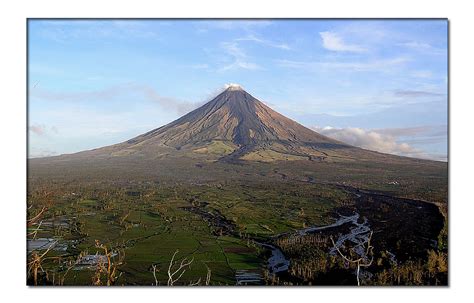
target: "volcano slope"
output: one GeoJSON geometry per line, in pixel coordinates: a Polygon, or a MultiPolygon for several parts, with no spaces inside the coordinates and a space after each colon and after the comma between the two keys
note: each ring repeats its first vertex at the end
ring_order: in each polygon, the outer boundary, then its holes
{"type": "MultiPolygon", "coordinates": [[[[33,216],[46,205],[45,220],[52,223],[59,219],[67,221],[67,228],[59,231],[60,239],[68,243],[67,256],[76,256],[85,251],[91,252],[100,251],[95,245],[96,239],[113,249],[123,249],[126,257],[118,268],[123,274],[116,282],[120,284],[150,285],[154,278],[150,271],[151,264],[164,268],[157,273],[158,281],[167,284],[166,267],[177,248],[183,256],[194,255],[196,264],[183,277],[181,283],[186,284],[204,277],[209,267],[213,274],[212,285],[234,284],[247,273],[259,275],[258,283],[280,283],[265,278],[268,251],[264,247],[248,244],[256,241],[272,243],[278,234],[286,234],[305,227],[333,223],[341,213],[357,212],[367,218],[374,231],[373,241],[377,258],[382,259],[393,253],[409,266],[423,264],[413,270],[427,270],[424,266],[433,250],[441,261],[446,250],[447,227],[443,216],[447,211],[447,163],[389,155],[354,147],[321,135],[274,111],[238,86],[230,86],[211,101],[175,121],[119,144],[73,154],[28,160],[28,195],[29,215],[33,216]]],[[[315,270],[314,257],[332,260],[328,250],[316,247],[296,250],[284,246],[285,255],[291,255],[289,271],[279,274],[282,283],[305,284],[317,282],[322,284],[355,284],[350,270],[336,264],[315,270]],[[313,274],[302,276],[301,272],[313,274]]],[[[421,282],[391,277],[391,263],[385,259],[372,269],[373,279],[366,284],[446,284],[447,270],[438,276],[430,272],[421,282]]],[[[78,285],[91,283],[91,270],[77,270],[65,280],[65,284],[78,285]]],[[[58,231],[45,229],[39,235],[45,238],[58,235],[58,231]]],[[[50,270],[60,275],[63,267],[51,265],[50,270]]],[[[45,275],[42,282],[50,283],[45,275]]]]}

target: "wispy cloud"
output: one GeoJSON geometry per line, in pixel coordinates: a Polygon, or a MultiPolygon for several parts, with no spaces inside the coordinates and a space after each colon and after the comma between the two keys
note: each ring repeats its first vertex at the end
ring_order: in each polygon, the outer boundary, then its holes
{"type": "Polygon", "coordinates": [[[160,106],[176,110],[179,114],[183,114],[188,112],[194,109],[203,104],[203,102],[190,102],[178,100],[174,98],[168,97],[164,97],[160,95],[151,87],[143,85],[134,87],[137,91],[142,93],[149,100],[158,103],[160,106]]]}
{"type": "Polygon", "coordinates": [[[227,63],[219,68],[218,67],[218,71],[221,72],[232,70],[240,69],[253,70],[261,70],[265,68],[256,63],[252,61],[250,57],[242,46],[243,42],[251,42],[259,44],[268,47],[280,49],[285,50],[291,50],[290,46],[284,43],[275,42],[270,40],[258,37],[253,33],[249,33],[247,36],[233,39],[229,42],[220,42],[220,48],[224,50],[225,54],[229,57],[231,57],[230,63],[227,63]]]}
{"type": "Polygon", "coordinates": [[[134,97],[138,96],[143,98],[144,100],[154,102],[163,107],[174,110],[181,114],[189,111],[202,104],[198,102],[197,103],[185,101],[170,97],[162,96],[153,88],[146,85],[134,83],[126,83],[119,85],[105,88],[101,90],[78,92],[55,92],[43,89],[36,89],[31,92],[31,96],[40,99],[51,101],[59,101],[78,102],[96,100],[104,102],[113,101],[120,99],[134,97]]]}
{"type": "Polygon", "coordinates": [[[346,43],[339,34],[334,32],[326,31],[319,33],[322,40],[323,47],[328,50],[339,52],[354,52],[359,53],[367,51],[367,49],[359,45],[346,43]]]}
{"type": "Polygon", "coordinates": [[[253,62],[251,62],[249,58],[243,49],[239,47],[236,42],[221,42],[221,46],[225,51],[228,55],[232,57],[232,62],[229,64],[227,64],[217,70],[221,72],[236,69],[259,70],[264,68],[253,62]]]}

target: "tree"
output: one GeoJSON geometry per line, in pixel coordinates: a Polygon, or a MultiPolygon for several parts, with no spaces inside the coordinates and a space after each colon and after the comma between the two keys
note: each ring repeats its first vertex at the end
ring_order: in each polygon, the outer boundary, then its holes
{"type": "Polygon", "coordinates": [[[336,245],[334,241],[332,236],[330,237],[334,247],[341,257],[346,261],[353,264],[356,264],[357,269],[356,271],[357,283],[360,287],[360,277],[359,279],[360,271],[360,267],[367,267],[371,265],[374,259],[373,252],[373,246],[370,244],[373,232],[370,232],[369,236],[366,242],[357,245],[348,249],[349,255],[347,256],[342,253],[340,249],[336,245]],[[356,251],[357,248],[362,246],[363,250],[362,254],[358,254],[356,251]],[[352,256],[359,256],[355,257],[352,256]]]}
{"type": "Polygon", "coordinates": [[[173,269],[173,267],[177,264],[174,260],[175,257],[179,250],[176,250],[171,259],[169,264],[168,271],[168,283],[167,281],[168,286],[173,286],[175,282],[177,282],[182,276],[186,271],[189,266],[191,265],[194,260],[194,258],[193,257],[190,261],[186,258],[182,259],[177,269],[173,269]]]}
{"type": "MultiPolygon", "coordinates": [[[[176,250],[172,256],[167,271],[168,277],[167,286],[173,286],[183,275],[193,262],[194,258],[190,259],[186,258],[182,259],[179,266],[175,258],[179,251],[180,250],[176,250]]],[[[158,279],[156,274],[159,270],[156,265],[152,265],[153,274],[156,286],[160,285],[159,284],[158,279]]],[[[206,286],[210,284],[211,275],[211,271],[209,267],[205,264],[207,271],[205,283],[206,286]]],[[[190,282],[189,285],[192,286],[196,286],[201,284],[201,277],[195,282],[190,282]]]]}

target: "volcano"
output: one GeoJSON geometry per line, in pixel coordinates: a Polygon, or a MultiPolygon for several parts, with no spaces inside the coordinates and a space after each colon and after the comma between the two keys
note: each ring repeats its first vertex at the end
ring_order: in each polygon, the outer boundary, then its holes
{"type": "MultiPolygon", "coordinates": [[[[286,165],[292,170],[321,169],[313,165],[320,163],[339,163],[345,169],[356,163],[364,167],[398,163],[410,167],[416,164],[429,163],[430,161],[389,155],[352,146],[324,136],[278,113],[251,95],[238,85],[230,85],[209,102],[168,124],[118,144],[72,154],[29,160],[30,170],[44,169],[49,172],[63,175],[84,172],[88,175],[109,171],[113,174],[128,174],[131,170],[138,174],[161,174],[175,175],[177,171],[194,171],[196,166],[219,164],[208,168],[227,171],[226,164],[239,164],[248,166],[258,172],[262,168],[254,163],[274,163],[279,168],[286,165]]],[[[201,178],[202,171],[195,171],[196,176],[201,178]]]]}
{"type": "Polygon", "coordinates": [[[229,86],[212,100],[178,119],[168,124],[119,144],[80,153],[78,155],[98,157],[112,156],[116,157],[133,156],[147,158],[154,155],[170,154],[172,152],[190,157],[204,155],[222,161],[257,160],[262,161],[291,160],[309,159],[322,161],[329,156],[329,151],[349,149],[353,147],[322,135],[276,112],[244,90],[241,86],[233,84],[229,86]]]}

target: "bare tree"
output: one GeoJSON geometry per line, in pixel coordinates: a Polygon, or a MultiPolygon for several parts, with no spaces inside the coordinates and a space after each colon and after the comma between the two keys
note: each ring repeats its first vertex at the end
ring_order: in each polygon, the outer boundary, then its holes
{"type": "Polygon", "coordinates": [[[48,253],[55,245],[58,242],[56,241],[51,244],[43,254],[38,254],[38,252],[34,251],[32,253],[30,261],[28,264],[28,275],[32,275],[33,277],[35,287],[36,286],[38,282],[38,270],[41,269],[44,273],[44,270],[42,266],[42,264],[45,259],[45,257],[48,253]]]}
{"type": "Polygon", "coordinates": [[[59,285],[64,285],[64,284],[66,277],[71,270],[81,262],[83,257],[87,254],[85,251],[81,251],[81,252],[77,257],[75,261],[68,262],[66,271],[65,272],[62,276],[60,275],[59,274],[58,281],[59,285]]]}
{"type": "Polygon", "coordinates": [[[47,207],[43,207],[35,216],[29,219],[27,219],[27,227],[30,227],[36,222],[40,219],[47,210],[47,207]]]}
{"type": "Polygon", "coordinates": [[[101,248],[104,252],[104,258],[102,258],[99,255],[97,260],[98,260],[97,264],[96,273],[93,278],[93,285],[102,285],[101,276],[105,273],[106,281],[107,286],[113,285],[122,274],[117,275],[117,267],[123,264],[124,256],[124,252],[120,251],[115,252],[108,249],[106,245],[99,242],[101,241],[96,240],[95,243],[96,248],[101,248]],[[117,252],[119,256],[118,260],[111,260],[117,252]]]}
{"type": "Polygon", "coordinates": [[[27,237],[32,237],[33,240],[35,240],[38,232],[40,229],[43,222],[44,221],[40,221],[37,227],[31,232],[27,234],[27,237]]]}
{"type": "MultiPolygon", "coordinates": [[[[167,273],[168,273],[168,286],[173,286],[183,275],[186,271],[189,266],[193,263],[194,259],[189,260],[185,258],[180,262],[176,269],[172,268],[178,263],[174,260],[179,250],[176,250],[171,259],[169,265],[167,273]]],[[[152,265],[152,273],[155,281],[154,285],[156,286],[160,285],[157,277],[157,273],[159,270],[157,265],[152,265]]],[[[205,284],[207,287],[210,283],[211,277],[211,271],[209,267],[204,263],[207,269],[205,284]]],[[[189,286],[194,286],[201,285],[201,277],[195,282],[190,281],[189,286]]]]}
{"type": "Polygon", "coordinates": [[[179,265],[175,271],[173,268],[177,263],[174,260],[175,257],[179,250],[176,250],[172,257],[169,264],[168,271],[168,286],[173,286],[175,282],[177,282],[183,275],[194,260],[194,258],[193,257],[190,261],[186,258],[182,259],[179,265]]]}
{"type": "Polygon", "coordinates": [[[211,275],[211,271],[209,267],[208,268],[207,264],[204,263],[207,269],[207,272],[205,285],[208,286],[210,283],[211,275]]]}
{"type": "MultiPolygon", "coordinates": [[[[42,264],[45,259],[45,257],[48,253],[57,243],[57,240],[49,246],[43,254],[39,254],[37,251],[33,250],[30,254],[31,254],[29,262],[27,263],[28,271],[28,276],[32,275],[33,277],[35,287],[38,282],[38,270],[40,269],[44,272],[42,264]]],[[[42,218],[47,209],[46,207],[43,207],[38,213],[31,218],[27,220],[27,227],[33,226],[36,222],[42,218]]],[[[32,236],[34,240],[35,239],[40,228],[42,223],[42,220],[38,225],[36,229],[29,233],[27,233],[27,238],[32,236]]],[[[31,209],[31,205],[27,210],[31,209]]]]}
{"type": "Polygon", "coordinates": [[[157,265],[152,265],[154,279],[155,281],[155,286],[158,286],[158,280],[156,274],[157,271],[158,273],[159,269],[157,269],[157,265]]]}
{"type": "Polygon", "coordinates": [[[367,267],[371,265],[374,259],[373,252],[373,246],[370,244],[373,232],[371,231],[366,243],[359,244],[349,249],[349,256],[359,256],[359,258],[354,258],[344,255],[336,245],[334,241],[332,236],[330,237],[334,247],[342,258],[348,262],[356,265],[357,269],[356,273],[357,281],[358,286],[360,286],[360,277],[359,279],[360,271],[360,267],[367,267]],[[360,255],[355,252],[355,249],[361,246],[364,248],[363,253],[360,255]]]}

